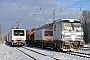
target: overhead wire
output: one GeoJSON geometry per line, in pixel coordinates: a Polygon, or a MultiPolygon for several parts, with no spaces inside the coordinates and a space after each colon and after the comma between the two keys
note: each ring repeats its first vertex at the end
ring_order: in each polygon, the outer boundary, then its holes
{"type": "MultiPolygon", "coordinates": [[[[19,12],[21,7],[23,6],[26,1],[27,0],[24,0],[21,6],[20,5],[20,1],[19,4],[18,10],[14,18],[14,20],[11,24],[11,26],[14,22],[15,24],[15,20],[19,12]]],[[[9,20],[11,20],[10,18],[9,20]]]]}
{"type": "MultiPolygon", "coordinates": [[[[40,11],[39,9],[38,13],[42,10],[48,7],[49,6],[50,6],[55,3],[57,2],[55,1],[51,3],[42,8],[40,5],[40,11]]],[[[57,1],[58,1],[59,0],[57,0],[57,1]]]]}
{"type": "MultiPolygon", "coordinates": [[[[81,0],[77,2],[61,10],[63,11],[79,3],[84,0],[81,0]]],[[[54,15],[52,15],[48,17],[41,21],[36,23],[35,25],[42,22],[42,21],[46,21],[46,19],[48,19],[54,15]]],[[[57,14],[62,11],[59,11],[54,14],[57,14]]]]}
{"type": "MultiPolygon", "coordinates": [[[[18,22],[18,24],[21,22],[26,15],[36,3],[38,0],[36,0],[29,9],[24,15],[18,22]]],[[[20,10],[20,6],[19,5],[19,9],[16,15],[17,17],[17,15],[20,10]]],[[[23,4],[21,6],[25,3],[26,0],[24,0],[23,4]]],[[[16,17],[15,16],[15,18],[16,18],[16,17]]],[[[15,22],[15,21],[14,20],[14,22],[15,22]]],[[[11,24],[12,26],[12,23],[11,24]]]]}
{"type": "MultiPolygon", "coordinates": [[[[61,10],[63,10],[63,11],[79,3],[84,0],[81,0],[77,2],[61,10]]],[[[61,11],[56,12],[59,13],[61,11]]]]}
{"type": "Polygon", "coordinates": [[[22,7],[26,1],[27,0],[24,0],[24,1],[21,6],[22,7]]]}
{"type": "MultiPolygon", "coordinates": [[[[44,7],[39,6],[41,7],[40,8],[38,12],[36,12],[36,15],[40,13],[40,11],[44,10],[45,9],[58,1],[58,0],[55,1],[49,4],[44,7]]],[[[33,18],[34,17],[30,18],[33,19],[33,18]]],[[[34,25],[35,25],[35,24],[34,23],[34,25]]]]}
{"type": "MultiPolygon", "coordinates": [[[[35,13],[37,14],[41,11],[48,7],[49,6],[50,6],[55,3],[57,2],[55,1],[51,3],[42,8],[41,5],[39,11],[35,13]]],[[[59,0],[57,0],[57,1],[58,1],[59,0]]],[[[32,19],[32,18],[31,17],[31,19],[32,19]]]]}
{"type": "Polygon", "coordinates": [[[14,19],[15,19],[18,14],[20,10],[21,9],[19,8],[23,6],[26,1],[27,0],[24,0],[24,1],[20,7],[20,2],[19,3],[18,11],[17,12],[14,19]]]}
{"type": "MultiPolygon", "coordinates": [[[[37,14],[41,11],[45,9],[49,6],[50,6],[58,1],[58,0],[55,1],[49,4],[42,8],[40,5],[40,10],[37,12],[35,13],[37,14]]],[[[32,16],[31,20],[33,18],[32,16]]],[[[35,24],[34,23],[34,25],[35,25],[35,24]]]]}
{"type": "MultiPolygon", "coordinates": [[[[32,8],[37,2],[39,0],[36,0],[26,13],[24,15],[21,19],[20,21],[24,20],[23,19],[32,8]]],[[[73,6],[82,1],[82,0],[79,1],[61,10],[63,11],[73,6]]],[[[52,15],[39,22],[38,23],[40,23],[43,21],[47,21],[45,20],[48,19],[54,15],[52,15]]],[[[38,13],[43,9],[46,9],[41,7],[40,8],[40,9],[38,13]]],[[[55,3],[55,0],[54,2],[46,6],[49,6],[55,3]]],[[[55,13],[56,14],[62,11],[57,11],[59,12],[55,13]]],[[[24,4],[26,0],[25,0],[22,5],[24,4]]],[[[38,24],[37,23],[35,24],[34,25],[38,24]]]]}
{"type": "Polygon", "coordinates": [[[24,20],[23,19],[32,8],[37,2],[39,0],[36,0],[26,13],[24,15],[21,19],[20,21],[24,20]]]}
{"type": "MultiPolygon", "coordinates": [[[[26,1],[27,0],[24,0],[22,4],[21,5],[20,7],[20,2],[19,0],[19,5],[18,10],[14,18],[14,21],[10,24],[13,25],[11,24],[16,23],[15,20],[19,12],[21,7],[23,6],[26,1]]],[[[9,20],[11,20],[10,18],[9,20]]],[[[12,27],[13,27],[13,26],[12,25],[12,27]]]]}

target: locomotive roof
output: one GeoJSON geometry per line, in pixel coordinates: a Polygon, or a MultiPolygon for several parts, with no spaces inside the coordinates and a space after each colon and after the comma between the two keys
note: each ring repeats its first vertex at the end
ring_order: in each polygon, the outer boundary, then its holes
{"type": "Polygon", "coordinates": [[[26,30],[24,29],[11,29],[14,30],[26,30]]]}
{"type": "Polygon", "coordinates": [[[45,24],[40,27],[40,29],[50,26],[54,25],[52,24],[54,23],[48,23],[50,24],[45,24]]]}
{"type": "Polygon", "coordinates": [[[73,22],[77,21],[80,22],[80,20],[76,19],[62,19],[62,21],[66,21],[73,22]]]}
{"type": "Polygon", "coordinates": [[[61,22],[59,21],[68,22],[79,22],[80,24],[80,20],[78,19],[59,19],[54,22],[61,22]]]}

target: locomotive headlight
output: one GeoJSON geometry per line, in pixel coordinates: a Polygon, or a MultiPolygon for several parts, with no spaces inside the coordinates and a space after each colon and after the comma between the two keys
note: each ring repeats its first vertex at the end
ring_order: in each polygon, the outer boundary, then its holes
{"type": "Polygon", "coordinates": [[[86,42],[82,41],[81,40],[80,45],[84,45],[85,43],[86,42]]]}
{"type": "Polygon", "coordinates": [[[77,41],[75,41],[75,44],[78,45],[80,43],[77,41]]]}
{"type": "Polygon", "coordinates": [[[21,39],[24,40],[24,38],[21,39]]]}
{"type": "Polygon", "coordinates": [[[71,43],[67,41],[66,40],[65,45],[69,45],[71,43]]]}

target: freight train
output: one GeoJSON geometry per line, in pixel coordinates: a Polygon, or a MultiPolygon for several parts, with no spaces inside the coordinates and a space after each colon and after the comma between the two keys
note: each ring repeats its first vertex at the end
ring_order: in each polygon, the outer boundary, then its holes
{"type": "Polygon", "coordinates": [[[7,36],[7,40],[5,40],[13,46],[18,45],[20,46],[21,45],[25,45],[26,43],[26,30],[24,29],[15,28],[13,29],[9,32],[7,36]]]}
{"type": "Polygon", "coordinates": [[[83,30],[81,26],[80,20],[74,19],[59,19],[53,22],[53,23],[42,25],[41,27],[34,29],[30,31],[30,36],[29,37],[30,39],[28,41],[30,45],[35,46],[46,48],[50,48],[54,50],[63,51],[69,51],[78,50],[79,47],[84,47],[85,41],[84,43],[83,36],[83,30]]]}

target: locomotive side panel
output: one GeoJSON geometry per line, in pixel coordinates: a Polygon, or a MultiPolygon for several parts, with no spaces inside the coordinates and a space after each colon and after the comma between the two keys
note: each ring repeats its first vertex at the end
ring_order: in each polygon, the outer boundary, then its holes
{"type": "MultiPolygon", "coordinates": [[[[63,51],[61,50],[66,51],[70,51],[71,47],[70,49],[70,44],[65,44],[65,41],[63,37],[62,39],[62,27],[63,29],[62,24],[62,20],[58,20],[60,21],[54,22],[53,29],[53,35],[54,33],[53,37],[54,45],[53,44],[54,48],[55,49],[60,50],[63,51]]],[[[67,43],[68,43],[68,42],[67,41],[67,43]]]]}
{"type": "Polygon", "coordinates": [[[33,42],[31,44],[35,45],[33,46],[38,46],[38,47],[42,46],[42,30],[40,29],[36,30],[34,30],[34,40],[30,41],[33,42]]]}
{"type": "Polygon", "coordinates": [[[40,29],[39,30],[35,30],[35,35],[34,36],[35,40],[42,40],[43,37],[42,34],[43,31],[40,29]]]}
{"type": "MultiPolygon", "coordinates": [[[[49,27],[50,25],[48,24],[48,25],[47,24],[43,26],[38,29],[35,30],[35,34],[34,37],[35,39],[34,39],[34,44],[35,44],[35,46],[40,46],[40,47],[49,47],[51,42],[52,42],[53,39],[53,29],[51,29],[51,27],[49,27]]],[[[53,26],[52,27],[53,27],[53,26]]]]}
{"type": "Polygon", "coordinates": [[[26,44],[29,44],[30,42],[30,31],[28,30],[26,30],[26,44]]]}
{"type": "Polygon", "coordinates": [[[10,43],[12,42],[12,31],[10,31],[7,36],[7,42],[10,43]]]}
{"type": "Polygon", "coordinates": [[[55,22],[53,26],[53,40],[61,40],[61,30],[62,32],[61,22],[55,22]]]}

